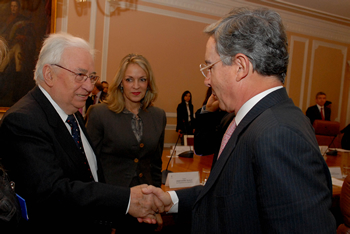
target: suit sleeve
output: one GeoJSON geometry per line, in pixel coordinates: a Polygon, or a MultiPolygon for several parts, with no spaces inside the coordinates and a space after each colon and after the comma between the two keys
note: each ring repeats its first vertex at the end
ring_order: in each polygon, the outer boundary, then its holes
{"type": "Polygon", "coordinates": [[[100,219],[116,219],[125,214],[129,200],[130,192],[129,188],[123,188],[95,182],[87,181],[84,182],[79,174],[79,165],[75,165],[65,153],[64,147],[60,146],[50,129],[51,127],[45,122],[46,118],[41,118],[37,116],[18,113],[13,113],[6,116],[1,126],[1,137],[2,143],[8,151],[3,154],[5,164],[11,172],[11,176],[16,182],[16,191],[26,199],[29,213],[31,217],[40,217],[44,214],[49,217],[64,214],[73,216],[100,219]]]}

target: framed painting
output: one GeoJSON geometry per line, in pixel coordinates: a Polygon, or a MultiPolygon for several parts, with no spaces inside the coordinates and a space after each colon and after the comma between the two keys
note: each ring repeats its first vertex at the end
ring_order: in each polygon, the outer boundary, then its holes
{"type": "Polygon", "coordinates": [[[7,54],[2,60],[0,66],[0,113],[4,112],[35,86],[34,75],[34,71],[43,40],[47,34],[55,32],[56,7],[57,3],[56,0],[0,0],[0,39],[4,41],[8,48],[7,54]]]}

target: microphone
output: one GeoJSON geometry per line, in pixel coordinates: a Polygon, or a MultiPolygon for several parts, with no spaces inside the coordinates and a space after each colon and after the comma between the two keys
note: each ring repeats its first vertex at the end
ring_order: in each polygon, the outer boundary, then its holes
{"type": "Polygon", "coordinates": [[[328,150],[334,141],[337,136],[338,135],[335,135],[331,142],[328,146],[327,150],[326,150],[327,154],[326,152],[327,155],[336,156],[337,154],[337,150],[332,150],[328,152],[327,151],[328,150]]]}
{"type": "Polygon", "coordinates": [[[169,170],[168,169],[169,164],[172,159],[174,153],[179,139],[180,138],[180,134],[179,134],[175,145],[169,160],[167,165],[166,169],[162,171],[162,184],[165,184],[167,176],[169,172],[173,172],[169,170]]]}

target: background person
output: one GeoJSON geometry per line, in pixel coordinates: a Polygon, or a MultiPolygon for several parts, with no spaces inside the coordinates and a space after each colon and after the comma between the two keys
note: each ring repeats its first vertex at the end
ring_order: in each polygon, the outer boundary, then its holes
{"type": "MultiPolygon", "coordinates": [[[[157,187],[161,186],[162,155],[164,142],[164,135],[166,123],[166,116],[163,110],[153,106],[153,103],[157,96],[157,90],[152,70],[150,65],[146,58],[141,55],[130,54],[123,58],[110,89],[109,96],[106,103],[91,106],[88,115],[87,130],[98,155],[101,160],[102,166],[107,183],[124,187],[131,187],[142,184],[146,184],[153,185],[157,187]]],[[[138,224],[137,220],[133,218],[128,220],[128,231],[132,232],[141,231],[151,231],[147,224],[138,224]]],[[[161,220],[160,215],[157,217],[161,220]]]]}
{"type": "Polygon", "coordinates": [[[208,87],[205,99],[203,103],[203,107],[196,111],[196,130],[194,134],[194,147],[196,155],[209,155],[214,154],[212,165],[212,168],[216,161],[219,151],[221,143],[221,140],[227,128],[235,115],[234,113],[229,113],[225,111],[220,110],[219,106],[219,102],[217,98],[212,94],[211,87],[208,87]]]}
{"type": "Polygon", "coordinates": [[[181,136],[182,141],[182,145],[184,143],[182,138],[183,134],[188,135],[193,135],[194,131],[195,121],[192,102],[192,96],[190,92],[191,91],[186,91],[182,94],[181,98],[181,102],[182,103],[178,104],[177,111],[177,124],[176,129],[177,133],[181,136]]]}
{"type": "Polygon", "coordinates": [[[323,92],[318,92],[316,95],[316,105],[309,107],[306,112],[306,116],[310,119],[311,124],[313,124],[316,119],[321,120],[326,120],[330,121],[331,111],[332,110],[328,107],[329,103],[328,104],[327,106],[325,105],[326,101],[326,94],[323,92]]]}

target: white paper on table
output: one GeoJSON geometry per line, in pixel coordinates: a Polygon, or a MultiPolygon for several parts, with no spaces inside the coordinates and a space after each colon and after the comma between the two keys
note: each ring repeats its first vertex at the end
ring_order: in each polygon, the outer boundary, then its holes
{"type": "Polygon", "coordinates": [[[341,168],[339,167],[329,167],[329,171],[330,171],[332,177],[340,179],[344,178],[342,177],[341,168]]]}
{"type": "Polygon", "coordinates": [[[337,179],[333,177],[332,178],[332,185],[339,186],[337,187],[342,187],[344,181],[337,179]]]}

